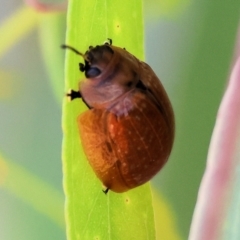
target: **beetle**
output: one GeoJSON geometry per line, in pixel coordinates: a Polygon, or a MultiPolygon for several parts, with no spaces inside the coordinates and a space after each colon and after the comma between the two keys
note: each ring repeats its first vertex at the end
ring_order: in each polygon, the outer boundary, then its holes
{"type": "Polygon", "coordinates": [[[81,98],[90,109],[80,114],[77,120],[78,126],[83,148],[88,160],[96,175],[102,182],[105,187],[105,194],[109,190],[120,193],[139,186],[145,183],[155,176],[167,161],[169,157],[173,144],[175,127],[173,110],[167,94],[159,79],[149,65],[138,59],[124,48],[122,48],[112,45],[112,39],[107,39],[110,40],[102,45],[92,46],[83,54],[71,46],[66,45],[62,45],[62,48],[69,49],[84,58],[84,64],[79,62],[79,70],[84,73],[86,78],[79,82],[79,91],[70,90],[67,95],[70,99],[81,98]]]}

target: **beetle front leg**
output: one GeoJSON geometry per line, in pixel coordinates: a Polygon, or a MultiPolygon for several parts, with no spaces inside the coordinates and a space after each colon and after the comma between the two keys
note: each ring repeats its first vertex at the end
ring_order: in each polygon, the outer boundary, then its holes
{"type": "Polygon", "coordinates": [[[109,188],[105,188],[107,189],[102,189],[102,192],[105,194],[107,194],[109,190],[109,188]]]}
{"type": "Polygon", "coordinates": [[[67,96],[69,101],[71,101],[77,98],[82,98],[80,91],[75,91],[71,89],[70,89],[66,95],[67,96]]]}
{"type": "Polygon", "coordinates": [[[80,92],[81,91],[75,91],[71,89],[70,89],[66,95],[69,101],[71,101],[77,98],[81,98],[82,100],[90,110],[91,109],[93,108],[87,104],[87,103],[82,96],[80,92]]]}

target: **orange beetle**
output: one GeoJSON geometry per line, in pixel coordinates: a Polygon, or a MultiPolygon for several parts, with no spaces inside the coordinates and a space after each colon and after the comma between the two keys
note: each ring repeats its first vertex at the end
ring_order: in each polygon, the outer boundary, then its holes
{"type": "Polygon", "coordinates": [[[81,98],[89,108],[89,110],[81,114],[77,120],[84,151],[90,164],[97,176],[102,182],[106,188],[103,192],[107,193],[109,189],[115,192],[124,192],[143,184],[150,180],[163,166],[166,162],[170,154],[172,148],[174,137],[174,116],[171,104],[167,95],[160,81],[153,71],[146,63],[141,61],[128,52],[124,49],[112,45],[111,38],[108,43],[94,47],[90,46],[88,51],[84,54],[69,46],[65,45],[61,47],[70,49],[84,58],[85,64],[79,63],[80,71],[85,73],[86,79],[79,82],[79,91],[72,91],[66,95],[72,99],[77,98],[81,98]]]}

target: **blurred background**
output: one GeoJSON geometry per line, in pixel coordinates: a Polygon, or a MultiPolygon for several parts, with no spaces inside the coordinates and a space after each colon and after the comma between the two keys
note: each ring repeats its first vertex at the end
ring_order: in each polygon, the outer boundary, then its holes
{"type": "MultiPolygon", "coordinates": [[[[64,96],[63,86],[64,82],[64,52],[59,47],[65,40],[65,12],[57,13],[38,13],[19,0],[1,0],[0,21],[0,129],[0,239],[6,240],[19,239],[52,239],[66,239],[63,215],[64,194],[62,188],[62,175],[61,152],[62,135],[61,122],[61,102],[64,96]],[[56,78],[61,84],[56,85],[56,78]]],[[[172,155],[165,168],[153,179],[152,184],[165,198],[172,210],[182,239],[187,239],[192,216],[199,186],[206,162],[207,152],[218,108],[224,91],[231,67],[238,25],[240,9],[240,4],[237,0],[229,4],[223,2],[213,3],[206,0],[201,1],[193,0],[148,0],[144,0],[145,54],[146,61],[155,71],[163,83],[172,101],[176,118],[176,139],[172,155]]]]}

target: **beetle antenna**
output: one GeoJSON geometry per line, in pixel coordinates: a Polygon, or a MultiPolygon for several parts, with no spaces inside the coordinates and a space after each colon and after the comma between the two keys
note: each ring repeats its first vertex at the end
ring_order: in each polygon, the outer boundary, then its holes
{"type": "Polygon", "coordinates": [[[64,44],[60,46],[62,47],[61,48],[65,49],[69,49],[76,53],[77,54],[81,56],[85,59],[85,58],[84,54],[83,54],[74,48],[70,46],[64,44]]]}

